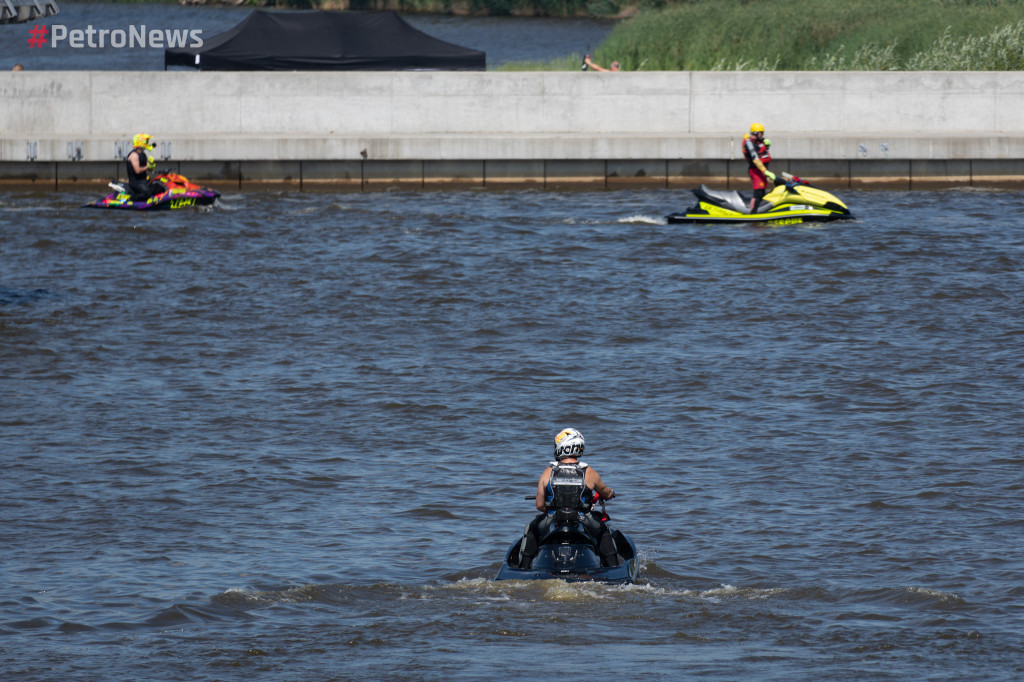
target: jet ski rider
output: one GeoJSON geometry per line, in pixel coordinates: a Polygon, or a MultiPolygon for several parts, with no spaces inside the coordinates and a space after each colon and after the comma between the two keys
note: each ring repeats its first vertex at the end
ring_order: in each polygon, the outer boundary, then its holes
{"type": "Polygon", "coordinates": [[[748,134],[744,135],[742,146],[744,155],[749,164],[748,173],[751,179],[754,192],[750,204],[749,212],[753,213],[765,194],[768,180],[775,182],[776,175],[766,167],[771,161],[769,148],[770,142],[764,139],[765,129],[761,123],[753,123],[748,134]]]}
{"type": "Polygon", "coordinates": [[[163,185],[149,180],[148,173],[155,168],[156,161],[155,156],[146,154],[154,149],[155,145],[151,136],[147,134],[140,133],[135,135],[132,140],[133,148],[126,157],[128,188],[133,201],[143,201],[167,190],[163,185]]]}
{"type": "Polygon", "coordinates": [[[614,497],[614,491],[603,482],[598,472],[579,459],[585,448],[584,436],[576,429],[566,427],[556,435],[554,443],[554,455],[556,460],[545,469],[538,482],[535,507],[541,512],[527,527],[520,548],[520,568],[530,568],[539,550],[539,539],[546,535],[553,521],[552,514],[557,510],[570,509],[579,513],[583,527],[597,541],[603,564],[610,566],[620,565],[612,535],[598,513],[592,511],[595,491],[604,501],[614,497]]]}

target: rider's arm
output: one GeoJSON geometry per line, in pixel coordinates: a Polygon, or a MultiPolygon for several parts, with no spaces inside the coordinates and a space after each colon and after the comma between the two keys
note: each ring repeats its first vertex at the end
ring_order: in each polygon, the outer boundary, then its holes
{"type": "Polygon", "coordinates": [[[776,177],[774,173],[769,171],[757,153],[757,146],[755,142],[748,138],[744,142],[750,153],[750,158],[754,166],[771,181],[774,182],[776,177]]]}
{"type": "Polygon", "coordinates": [[[541,512],[547,512],[546,501],[546,486],[550,477],[551,469],[549,466],[541,476],[538,482],[536,497],[536,508],[541,512]]]}
{"type": "Polygon", "coordinates": [[[758,144],[751,138],[747,138],[743,141],[746,148],[747,154],[756,168],[763,173],[766,172],[766,168],[763,162],[759,157],[758,152],[758,144]]]}
{"type": "Polygon", "coordinates": [[[609,69],[604,68],[592,61],[589,54],[587,54],[584,60],[588,67],[596,71],[604,72],[608,72],[609,69]]]}
{"type": "Polygon", "coordinates": [[[599,494],[602,499],[607,500],[611,499],[614,493],[612,489],[605,484],[598,473],[593,469],[589,467],[587,469],[587,477],[592,479],[587,483],[591,487],[599,494]]]}

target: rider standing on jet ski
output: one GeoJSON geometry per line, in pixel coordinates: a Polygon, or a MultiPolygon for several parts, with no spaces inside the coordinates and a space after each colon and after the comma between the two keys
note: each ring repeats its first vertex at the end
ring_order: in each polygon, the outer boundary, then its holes
{"type": "Polygon", "coordinates": [[[765,195],[768,180],[775,181],[776,175],[766,167],[772,161],[768,147],[770,143],[764,139],[765,129],[761,123],[752,123],[749,134],[744,135],[742,146],[744,155],[749,164],[748,173],[752,182],[754,193],[750,203],[750,213],[752,213],[765,195]]]}
{"type": "Polygon", "coordinates": [[[155,195],[166,191],[165,187],[157,182],[151,182],[147,174],[155,168],[156,161],[155,157],[146,153],[154,149],[155,145],[150,134],[135,134],[132,141],[134,149],[126,156],[126,161],[129,192],[132,196],[133,201],[144,201],[155,195]]]}
{"type": "Polygon", "coordinates": [[[603,564],[616,567],[619,563],[613,536],[599,515],[592,511],[595,491],[604,501],[614,497],[614,491],[604,483],[597,471],[577,459],[583,454],[585,443],[582,434],[575,429],[567,428],[556,434],[554,445],[555,462],[551,462],[539,478],[536,499],[536,507],[541,513],[527,527],[520,550],[520,568],[529,568],[539,549],[539,539],[546,535],[553,521],[552,514],[575,513],[590,536],[597,540],[603,564]]]}

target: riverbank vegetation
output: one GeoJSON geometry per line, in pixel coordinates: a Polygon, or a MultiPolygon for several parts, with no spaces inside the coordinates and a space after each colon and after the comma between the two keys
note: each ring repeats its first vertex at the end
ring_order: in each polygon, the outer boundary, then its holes
{"type": "MultiPolygon", "coordinates": [[[[626,70],[1024,70],[1024,0],[757,0],[165,0],[190,4],[230,4],[283,9],[394,10],[403,13],[432,13],[481,16],[612,17],[621,18],[605,42],[590,52],[599,64],[619,61],[626,70]]],[[[554,70],[579,69],[586,46],[579,46],[579,52],[548,62],[525,62],[502,65],[498,70],[554,70]]],[[[128,2],[154,0],[114,0],[128,2]]]]}
{"type": "MultiPolygon", "coordinates": [[[[596,62],[604,64],[617,60],[628,70],[1024,70],[1024,0],[905,0],[899,3],[883,0],[691,0],[659,9],[646,9],[619,23],[604,43],[592,52],[596,62]]],[[[578,69],[582,54],[543,65],[531,64],[527,68],[564,70],[568,63],[578,69]]],[[[507,65],[508,70],[520,69],[523,65],[507,65]]]]}

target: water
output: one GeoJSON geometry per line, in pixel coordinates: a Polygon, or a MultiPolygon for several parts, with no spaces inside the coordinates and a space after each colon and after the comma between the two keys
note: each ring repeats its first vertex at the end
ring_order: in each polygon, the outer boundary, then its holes
{"type": "Polygon", "coordinates": [[[840,193],[858,217],[855,222],[776,228],[666,226],[660,217],[690,203],[684,192],[647,190],[605,192],[231,193],[211,212],[144,215],[78,209],[91,195],[0,193],[0,678],[22,680],[151,679],[458,679],[564,677],[588,670],[623,679],[1015,679],[1024,672],[1022,513],[1024,192],[840,193]],[[559,428],[571,425],[585,433],[589,460],[620,496],[608,506],[615,526],[634,537],[643,558],[639,584],[627,587],[491,581],[505,550],[532,516],[530,495],[559,428]]]}
{"type": "MultiPolygon", "coordinates": [[[[20,62],[29,70],[128,70],[151,71],[164,69],[164,49],[137,47],[111,48],[105,38],[103,48],[72,48],[67,38],[55,45],[52,36],[44,46],[29,46],[30,31],[39,23],[49,26],[64,25],[68,31],[88,29],[130,32],[130,28],[145,26],[147,30],[200,31],[204,42],[235,26],[253,11],[251,7],[197,6],[60,2],[60,13],[43,21],[0,26],[0,68],[7,69],[20,62]]],[[[584,52],[602,43],[615,25],[610,20],[513,17],[461,17],[402,14],[403,18],[416,28],[438,39],[486,52],[488,69],[511,62],[528,61],[542,62],[584,52]]],[[[143,77],[136,85],[144,90],[146,81],[143,77]]],[[[98,32],[92,39],[93,44],[99,45],[98,32]]],[[[191,70],[174,66],[172,70],[191,70]]]]}

